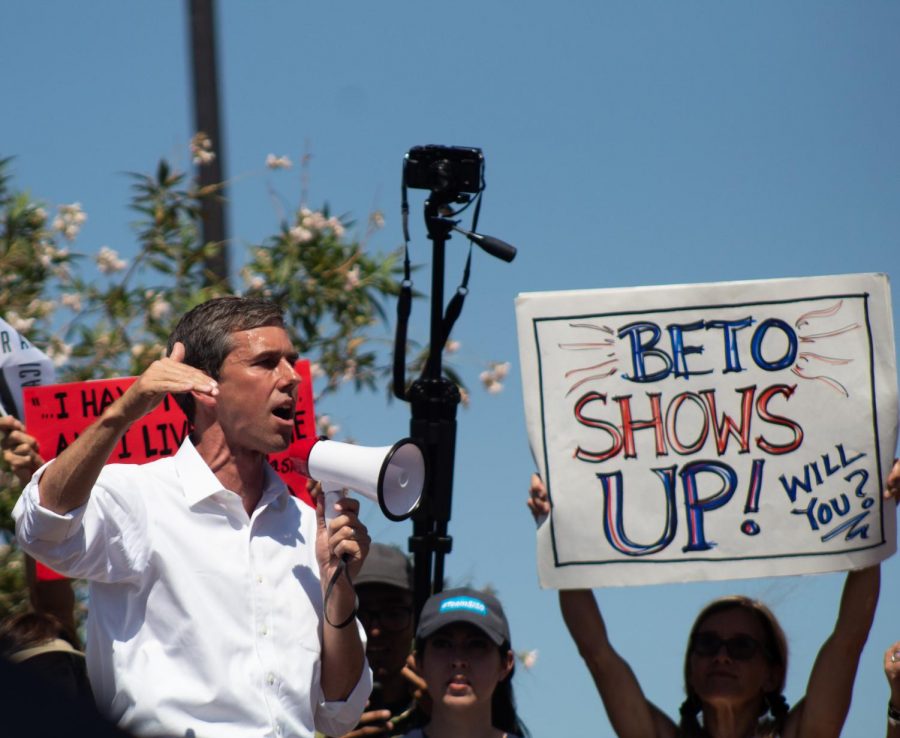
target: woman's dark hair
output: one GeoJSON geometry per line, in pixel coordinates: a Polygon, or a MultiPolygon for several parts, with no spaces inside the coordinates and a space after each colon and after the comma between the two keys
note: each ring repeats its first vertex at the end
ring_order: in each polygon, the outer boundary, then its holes
{"type": "MultiPolygon", "coordinates": [[[[497,684],[493,693],[491,703],[491,720],[493,727],[510,734],[526,738],[531,735],[517,713],[512,683],[515,670],[515,658],[512,668],[507,676],[497,684]]],[[[510,642],[505,642],[498,647],[498,652],[501,659],[505,659],[512,650],[510,642]]],[[[424,655],[427,639],[416,639],[415,649],[421,659],[424,655]]]]}
{"type": "Polygon", "coordinates": [[[768,713],[772,716],[761,721],[756,736],[776,736],[780,734],[789,711],[789,706],[782,693],[785,684],[788,661],[788,651],[787,640],[783,630],[771,610],[759,601],[738,594],[717,599],[707,605],[698,615],[690,631],[684,663],[684,677],[686,697],[680,708],[680,719],[678,734],[680,738],[705,738],[709,735],[700,724],[697,717],[702,709],[702,702],[690,686],[690,666],[691,646],[701,627],[710,616],[722,612],[735,609],[743,610],[753,615],[761,626],[764,636],[763,650],[769,663],[775,667],[779,676],[776,689],[761,696],[760,719],[768,713]]]}
{"type": "Polygon", "coordinates": [[[81,645],[78,636],[73,628],[63,623],[50,613],[26,612],[9,616],[0,623],[0,656],[9,657],[19,651],[55,639],[60,639],[68,643],[76,650],[81,650],[81,645]]]}

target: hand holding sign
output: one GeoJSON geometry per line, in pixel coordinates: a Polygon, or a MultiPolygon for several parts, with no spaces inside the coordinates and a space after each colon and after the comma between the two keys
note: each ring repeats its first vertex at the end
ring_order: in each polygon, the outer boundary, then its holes
{"type": "Polygon", "coordinates": [[[893,497],[898,504],[900,504],[900,459],[896,459],[892,469],[887,478],[884,495],[886,499],[893,497]]]}
{"type": "Polygon", "coordinates": [[[0,421],[0,432],[3,437],[0,441],[3,451],[3,457],[19,480],[23,485],[27,483],[33,474],[44,462],[38,450],[37,440],[26,432],[25,427],[19,420],[11,416],[1,416],[0,421]]]}
{"type": "Polygon", "coordinates": [[[537,525],[540,526],[550,513],[550,507],[549,500],[545,485],[537,473],[533,473],[531,477],[529,493],[529,497],[526,503],[537,525]]]}

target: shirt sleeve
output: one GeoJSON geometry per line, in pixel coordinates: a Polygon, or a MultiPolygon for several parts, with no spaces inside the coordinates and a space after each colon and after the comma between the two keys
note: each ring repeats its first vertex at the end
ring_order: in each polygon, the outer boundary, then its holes
{"type": "Polygon", "coordinates": [[[39,481],[45,471],[53,462],[51,460],[38,469],[24,489],[12,512],[16,525],[17,542],[28,553],[33,555],[31,548],[42,543],[53,544],[61,543],[78,532],[87,505],[82,506],[62,515],[41,506],[39,499],[39,481]]]}
{"type": "MultiPolygon", "coordinates": [[[[328,736],[340,736],[352,730],[358,723],[372,690],[373,683],[372,672],[365,658],[358,682],[345,701],[325,701],[320,689],[315,718],[315,728],[328,736]]],[[[355,623],[360,633],[361,641],[365,650],[366,636],[361,624],[357,619],[355,623]]]]}
{"type": "Polygon", "coordinates": [[[40,505],[39,488],[40,479],[52,460],[38,470],[24,489],[13,510],[17,542],[24,551],[42,563],[69,577],[103,581],[125,580],[145,564],[146,535],[142,535],[139,511],[130,509],[128,496],[117,493],[112,486],[98,481],[87,504],[63,514],[56,513],[40,505]]]}

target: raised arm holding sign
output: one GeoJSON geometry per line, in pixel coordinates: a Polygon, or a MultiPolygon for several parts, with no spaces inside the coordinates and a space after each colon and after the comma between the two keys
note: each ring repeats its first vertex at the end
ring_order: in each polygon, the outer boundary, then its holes
{"type": "MultiPolygon", "coordinates": [[[[612,646],[595,597],[589,589],[559,590],[559,601],[564,620],[595,683],[611,723],[619,738],[754,738],[839,738],[848,712],[859,659],[873,621],[880,587],[880,565],[848,573],[834,629],[820,650],[808,682],[806,694],[791,709],[783,696],[788,658],[788,643],[773,613],[763,603],[741,596],[722,597],[706,606],[698,616],[689,634],[684,666],[686,700],[682,704],[677,725],[646,697],[633,670],[612,646]]],[[[537,521],[549,512],[545,489],[538,475],[533,476],[528,504],[537,521]]]]}

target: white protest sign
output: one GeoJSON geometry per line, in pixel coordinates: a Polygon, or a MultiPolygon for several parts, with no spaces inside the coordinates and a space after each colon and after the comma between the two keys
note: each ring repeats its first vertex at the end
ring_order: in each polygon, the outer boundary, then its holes
{"type": "Polygon", "coordinates": [[[896,550],[896,504],[881,497],[897,439],[897,378],[888,280],[882,274],[695,285],[521,294],[516,303],[525,410],[530,444],[550,497],[553,512],[538,530],[538,563],[542,587],[563,588],[740,578],[828,571],[858,567],[884,559],[896,550]]]}
{"type": "Polygon", "coordinates": [[[27,386],[39,386],[55,383],[55,373],[53,363],[45,353],[35,347],[23,336],[0,317],[0,413],[15,416],[21,420],[24,419],[23,396],[23,388],[27,386]]]}

